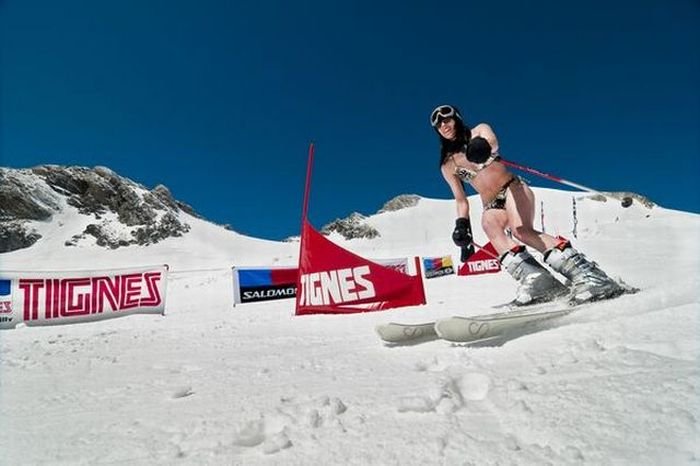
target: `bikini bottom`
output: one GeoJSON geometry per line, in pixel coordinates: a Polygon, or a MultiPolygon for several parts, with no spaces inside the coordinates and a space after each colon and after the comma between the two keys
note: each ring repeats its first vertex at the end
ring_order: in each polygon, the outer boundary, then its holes
{"type": "Polygon", "coordinates": [[[514,183],[523,183],[523,180],[517,176],[513,176],[509,181],[505,183],[493,199],[483,205],[484,211],[492,209],[496,209],[505,210],[505,205],[507,197],[507,191],[510,186],[514,183]]]}

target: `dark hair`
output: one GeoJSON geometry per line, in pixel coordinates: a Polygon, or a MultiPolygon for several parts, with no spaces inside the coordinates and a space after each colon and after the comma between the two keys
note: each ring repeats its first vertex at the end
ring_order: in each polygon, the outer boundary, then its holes
{"type": "Polygon", "coordinates": [[[453,140],[446,139],[440,135],[437,126],[435,129],[438,134],[440,142],[440,166],[444,165],[449,156],[454,153],[462,150],[466,150],[465,147],[469,142],[471,137],[471,130],[460,117],[454,117],[456,138],[453,140]]]}

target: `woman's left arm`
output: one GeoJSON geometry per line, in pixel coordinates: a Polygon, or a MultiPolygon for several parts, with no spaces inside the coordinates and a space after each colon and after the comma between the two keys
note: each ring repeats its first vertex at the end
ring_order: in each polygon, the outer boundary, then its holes
{"type": "Polygon", "coordinates": [[[498,140],[495,133],[492,128],[488,124],[484,123],[480,123],[472,129],[472,137],[481,137],[487,140],[487,141],[491,147],[491,153],[497,153],[499,149],[499,145],[498,140]]]}

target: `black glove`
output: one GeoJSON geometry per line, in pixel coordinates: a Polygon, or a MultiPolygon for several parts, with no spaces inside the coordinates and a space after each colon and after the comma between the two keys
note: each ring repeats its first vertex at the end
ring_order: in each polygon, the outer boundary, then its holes
{"type": "Polygon", "coordinates": [[[466,156],[468,160],[474,163],[484,163],[490,157],[492,152],[492,148],[488,141],[482,137],[477,137],[472,139],[467,146],[466,156]]]}
{"type": "Polygon", "coordinates": [[[473,242],[473,237],[470,220],[466,218],[461,217],[456,219],[455,229],[452,234],[452,238],[455,244],[456,245],[461,248],[461,256],[460,258],[461,262],[466,262],[469,257],[475,252],[473,242]]]}

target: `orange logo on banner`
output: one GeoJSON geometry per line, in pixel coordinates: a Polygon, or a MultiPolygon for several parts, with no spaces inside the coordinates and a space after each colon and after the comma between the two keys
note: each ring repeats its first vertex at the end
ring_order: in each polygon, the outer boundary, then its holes
{"type": "MultiPolygon", "coordinates": [[[[306,218],[303,222],[299,270],[299,277],[296,315],[324,313],[352,313],[381,310],[398,307],[426,304],[421,273],[411,276],[373,262],[354,254],[332,242],[313,228],[306,218]]],[[[420,272],[420,264],[416,257],[416,269],[420,272]]]]}

